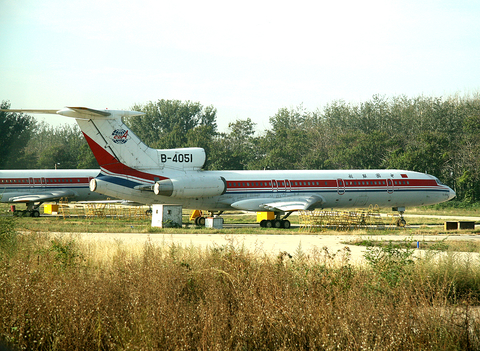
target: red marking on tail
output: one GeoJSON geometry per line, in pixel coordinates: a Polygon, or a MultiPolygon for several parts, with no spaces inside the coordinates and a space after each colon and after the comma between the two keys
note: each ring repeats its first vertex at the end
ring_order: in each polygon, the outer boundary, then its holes
{"type": "Polygon", "coordinates": [[[165,179],[168,178],[156,175],[139,171],[125,165],[118,160],[112,155],[87,135],[83,133],[87,142],[100,166],[110,172],[138,178],[142,178],[146,180],[154,180],[154,178],[165,179]]]}

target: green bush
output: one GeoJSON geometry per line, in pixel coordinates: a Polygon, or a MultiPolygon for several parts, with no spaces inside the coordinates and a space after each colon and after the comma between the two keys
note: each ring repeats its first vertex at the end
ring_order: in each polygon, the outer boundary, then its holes
{"type": "Polygon", "coordinates": [[[396,286],[403,280],[410,275],[412,266],[414,262],[413,258],[414,250],[412,247],[412,241],[405,240],[405,241],[399,244],[395,244],[390,241],[387,246],[367,246],[367,250],[364,256],[366,260],[373,270],[392,287],[396,286]]]}

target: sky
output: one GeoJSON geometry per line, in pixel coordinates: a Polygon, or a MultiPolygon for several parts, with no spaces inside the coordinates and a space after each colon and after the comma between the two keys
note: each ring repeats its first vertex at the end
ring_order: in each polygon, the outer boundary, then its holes
{"type": "MultiPolygon", "coordinates": [[[[40,109],[60,109],[66,106],[83,106],[92,108],[129,109],[134,105],[165,99],[199,102],[204,106],[213,105],[217,110],[217,123],[220,131],[227,131],[229,123],[249,118],[256,123],[258,132],[269,128],[269,119],[281,108],[294,108],[301,105],[309,111],[320,109],[338,99],[354,104],[371,99],[376,94],[388,97],[403,95],[414,97],[421,95],[432,96],[468,95],[480,91],[480,1],[445,0],[265,1],[226,1],[68,0],[0,0],[0,100],[10,100],[11,108],[40,109]]],[[[39,119],[55,125],[75,122],[65,117],[39,115],[39,119]]]]}

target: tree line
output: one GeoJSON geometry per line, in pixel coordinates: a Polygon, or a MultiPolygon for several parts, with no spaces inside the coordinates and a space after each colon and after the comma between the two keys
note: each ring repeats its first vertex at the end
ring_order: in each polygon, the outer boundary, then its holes
{"type": "MultiPolygon", "coordinates": [[[[133,106],[129,109],[145,112],[144,116],[130,117],[124,121],[148,146],[160,149],[183,147],[203,147],[207,153],[206,170],[234,169],[245,170],[268,169],[407,169],[432,174],[457,191],[457,199],[470,203],[480,201],[480,94],[467,96],[432,97],[420,96],[412,98],[404,96],[387,97],[376,95],[366,102],[350,103],[340,99],[314,111],[308,111],[302,105],[290,108],[280,108],[275,115],[270,117],[270,128],[256,134],[256,123],[249,118],[230,123],[227,132],[219,132],[216,122],[217,110],[212,106],[204,106],[198,102],[161,99],[133,106]]],[[[94,168],[98,166],[79,128],[68,125],[53,127],[45,123],[39,123],[27,115],[0,112],[0,169],[36,168],[41,169],[52,168],[56,165],[61,168],[94,168]]],[[[3,101],[2,108],[9,108],[9,102],[3,101]]]]}

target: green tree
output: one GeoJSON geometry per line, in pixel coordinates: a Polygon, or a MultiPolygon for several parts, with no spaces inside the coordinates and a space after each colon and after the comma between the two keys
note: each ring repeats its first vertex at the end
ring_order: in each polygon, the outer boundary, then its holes
{"type": "Polygon", "coordinates": [[[270,118],[271,130],[266,131],[265,135],[259,138],[257,146],[261,155],[255,164],[256,168],[267,169],[305,169],[313,166],[311,161],[318,162],[319,156],[318,141],[316,138],[321,134],[317,134],[318,129],[316,128],[319,123],[316,113],[309,112],[301,105],[296,108],[281,108],[274,116],[270,118]],[[312,152],[316,154],[312,158],[312,152]]]}
{"type": "MultiPolygon", "coordinates": [[[[30,139],[36,124],[33,117],[20,113],[13,113],[0,111],[0,131],[1,135],[0,142],[0,168],[4,168],[16,169],[23,168],[26,161],[26,155],[24,147],[30,139]]],[[[3,109],[9,109],[11,104],[7,101],[2,101],[0,108],[3,109]]]]}
{"type": "Polygon", "coordinates": [[[96,169],[100,168],[97,161],[94,156],[93,153],[88,145],[86,141],[79,147],[77,155],[77,168],[80,169],[96,169]]]}
{"type": "Polygon", "coordinates": [[[248,169],[256,157],[255,144],[255,124],[249,117],[245,120],[237,120],[233,123],[229,123],[229,134],[221,133],[215,141],[215,146],[212,150],[211,159],[211,169],[217,169],[240,170],[248,169]]]}
{"type": "Polygon", "coordinates": [[[386,132],[374,131],[370,133],[353,132],[353,131],[341,135],[337,138],[336,143],[332,144],[329,149],[330,157],[326,163],[330,168],[351,169],[375,169],[384,168],[389,148],[395,144],[395,140],[390,137],[386,132]]]}
{"type": "Polygon", "coordinates": [[[162,149],[166,149],[182,147],[197,146],[189,144],[198,140],[193,136],[191,131],[197,128],[196,133],[206,133],[211,139],[217,134],[216,115],[216,109],[212,106],[203,107],[199,102],[193,102],[189,101],[183,102],[179,100],[166,100],[162,99],[155,102],[151,101],[144,105],[134,105],[132,109],[146,113],[145,115],[132,117],[125,120],[126,125],[143,141],[150,147],[162,149]]]}
{"type": "Polygon", "coordinates": [[[67,124],[60,126],[54,127],[44,122],[38,124],[36,132],[28,143],[27,148],[29,151],[33,168],[46,169],[50,169],[56,166],[60,168],[67,169],[83,168],[83,166],[89,166],[98,167],[97,162],[92,162],[93,154],[90,150],[84,137],[77,125],[72,126],[67,124]]]}
{"type": "Polygon", "coordinates": [[[463,134],[460,147],[454,157],[455,161],[454,172],[457,176],[455,186],[457,193],[457,197],[463,199],[467,202],[473,202],[480,201],[480,100],[478,106],[472,106],[473,113],[464,119],[464,123],[463,134]]]}
{"type": "Polygon", "coordinates": [[[418,134],[415,142],[410,141],[405,149],[399,149],[395,152],[391,154],[387,163],[388,168],[406,169],[421,172],[425,172],[441,178],[449,177],[447,173],[449,168],[448,164],[452,159],[449,147],[448,137],[444,133],[438,132],[424,132],[418,134]]]}

